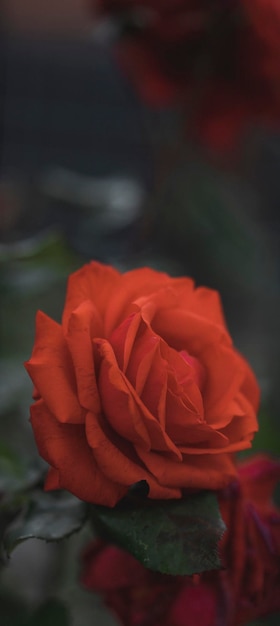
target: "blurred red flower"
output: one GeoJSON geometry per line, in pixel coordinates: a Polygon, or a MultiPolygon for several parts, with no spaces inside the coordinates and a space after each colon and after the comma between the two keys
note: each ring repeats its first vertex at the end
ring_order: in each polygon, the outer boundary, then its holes
{"type": "Polygon", "coordinates": [[[182,106],[188,132],[193,129],[199,137],[213,148],[225,150],[231,148],[246,128],[255,124],[276,125],[280,120],[280,0],[197,0],[99,0],[99,13],[116,17],[123,27],[117,53],[122,66],[145,101],[150,105],[164,106],[175,102],[182,106]]]}
{"type": "Polygon", "coordinates": [[[234,624],[244,624],[263,615],[280,610],[280,509],[275,507],[272,501],[272,497],[277,483],[280,479],[280,462],[263,455],[254,458],[239,465],[239,481],[221,493],[219,500],[222,516],[227,527],[227,531],[222,541],[221,548],[223,558],[226,569],[217,575],[220,579],[220,588],[224,590],[224,594],[227,599],[229,615],[236,613],[234,624]]]}
{"type": "Polygon", "coordinates": [[[191,577],[175,577],[158,574],[147,570],[129,554],[113,546],[98,542],[91,544],[83,555],[82,583],[88,589],[102,594],[108,607],[117,615],[124,626],[225,626],[239,626],[267,614],[280,610],[280,511],[272,504],[272,494],[280,475],[280,463],[262,455],[239,465],[239,479],[219,494],[220,505],[227,529],[221,544],[221,553],[225,569],[191,577]]]}

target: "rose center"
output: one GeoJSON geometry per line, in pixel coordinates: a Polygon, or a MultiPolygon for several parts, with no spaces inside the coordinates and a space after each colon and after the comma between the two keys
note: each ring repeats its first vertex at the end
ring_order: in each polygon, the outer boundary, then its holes
{"type": "MultiPolygon", "coordinates": [[[[201,362],[195,357],[189,355],[187,351],[183,350],[179,353],[187,363],[192,367],[193,371],[193,378],[200,390],[202,390],[205,382],[206,375],[205,368],[201,362]]],[[[183,385],[189,377],[188,373],[177,382],[183,385]]]]}

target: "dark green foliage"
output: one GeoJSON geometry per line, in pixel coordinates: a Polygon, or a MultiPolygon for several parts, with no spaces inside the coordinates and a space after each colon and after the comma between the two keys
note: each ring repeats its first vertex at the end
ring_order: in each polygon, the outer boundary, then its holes
{"type": "Polygon", "coordinates": [[[167,574],[178,575],[191,575],[195,573],[217,569],[221,567],[218,551],[218,544],[226,527],[221,518],[215,493],[205,492],[190,495],[182,500],[154,502],[147,500],[140,503],[132,501],[125,502],[113,509],[97,506],[91,507],[91,512],[93,523],[100,535],[130,552],[134,556],[147,568],[167,574]]]}

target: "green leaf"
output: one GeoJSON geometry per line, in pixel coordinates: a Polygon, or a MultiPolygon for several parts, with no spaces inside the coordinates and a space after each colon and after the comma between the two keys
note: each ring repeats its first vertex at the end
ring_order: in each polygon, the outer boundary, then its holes
{"type": "Polygon", "coordinates": [[[48,541],[57,541],[69,536],[80,529],[85,521],[87,510],[87,505],[68,493],[62,492],[51,494],[40,492],[32,494],[32,498],[26,508],[6,532],[4,538],[4,547],[8,555],[10,554],[19,543],[31,538],[36,538],[48,541]]]}
{"type": "Polygon", "coordinates": [[[197,494],[193,494],[181,500],[163,501],[154,502],[147,500],[141,503],[130,501],[124,502],[113,509],[99,506],[91,507],[92,519],[97,531],[103,537],[129,552],[147,568],[166,574],[179,575],[189,575],[205,571],[217,569],[221,567],[218,551],[218,543],[226,529],[220,514],[216,497],[214,493],[204,491],[197,494]]]}

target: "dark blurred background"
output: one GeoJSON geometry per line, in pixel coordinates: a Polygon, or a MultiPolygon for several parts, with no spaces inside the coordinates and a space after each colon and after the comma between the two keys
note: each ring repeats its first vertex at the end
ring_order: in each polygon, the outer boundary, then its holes
{"type": "MultiPolygon", "coordinates": [[[[38,307],[59,321],[62,312],[67,275],[89,259],[97,259],[124,269],[145,265],[177,275],[192,275],[197,282],[221,291],[230,330],[238,347],[247,357],[255,371],[262,389],[261,428],[254,445],[256,450],[280,453],[279,394],[279,266],[280,132],[257,126],[243,141],[238,157],[215,155],[184,135],[181,112],[174,105],[155,109],[142,102],[116,60],[114,23],[95,24],[85,0],[39,3],[34,0],[2,0],[0,58],[0,284],[1,294],[0,333],[1,337],[0,434],[4,449],[18,456],[36,454],[28,421],[31,387],[22,365],[32,350],[35,314],[38,307]]],[[[99,600],[77,589],[77,555],[81,540],[74,539],[59,549],[32,541],[18,548],[9,567],[5,569],[0,590],[5,618],[4,626],[20,626],[19,613],[35,608],[49,596],[65,600],[70,616],[65,623],[82,626],[91,623],[115,624],[113,618],[103,610],[99,600]]],[[[55,605],[52,620],[63,626],[67,619],[55,605]]]]}

